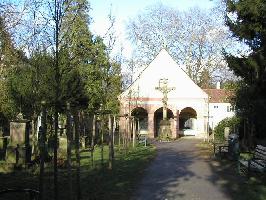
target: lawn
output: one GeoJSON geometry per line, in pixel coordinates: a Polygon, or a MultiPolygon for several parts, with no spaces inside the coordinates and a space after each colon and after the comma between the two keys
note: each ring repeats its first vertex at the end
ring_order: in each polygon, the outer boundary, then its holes
{"type": "MultiPolygon", "coordinates": [[[[104,147],[104,164],[103,168],[101,164],[100,147],[96,148],[94,156],[94,164],[92,167],[90,152],[85,151],[81,153],[81,169],[80,178],[82,199],[95,199],[99,200],[104,199],[115,199],[120,200],[129,198],[136,187],[145,169],[149,163],[156,155],[156,150],[154,146],[139,146],[135,149],[131,149],[126,152],[117,150],[115,154],[115,160],[113,170],[107,170],[108,147],[104,147]]],[[[27,188],[38,189],[38,169],[34,170],[18,171],[7,173],[0,173],[0,190],[8,188],[27,188]]],[[[69,194],[67,178],[67,172],[65,168],[59,168],[59,199],[69,199],[69,194]]],[[[47,165],[45,169],[45,199],[53,199],[53,179],[52,166],[47,165]]],[[[72,181],[73,193],[75,196],[76,186],[76,171],[73,167],[72,176],[72,181]]],[[[11,196],[0,197],[0,199],[10,199],[10,200],[22,198],[22,196],[12,194],[12,198],[11,196]]]]}

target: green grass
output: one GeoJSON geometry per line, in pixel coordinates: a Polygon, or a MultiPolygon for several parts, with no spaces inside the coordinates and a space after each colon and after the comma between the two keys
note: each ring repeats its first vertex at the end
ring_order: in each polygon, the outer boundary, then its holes
{"type": "Polygon", "coordinates": [[[243,160],[250,160],[252,157],[253,156],[252,153],[240,153],[240,159],[243,160]]]}
{"type": "Polygon", "coordinates": [[[150,161],[155,155],[155,151],[154,147],[146,147],[140,146],[135,150],[131,150],[125,155],[124,153],[116,155],[116,161],[113,171],[107,170],[102,171],[99,167],[98,170],[94,170],[86,177],[86,181],[82,182],[86,185],[94,186],[87,189],[84,194],[85,196],[89,196],[95,199],[128,199],[134,190],[137,184],[147,165],[150,161]]]}
{"type": "MultiPolygon", "coordinates": [[[[116,199],[120,200],[129,198],[134,190],[144,171],[144,170],[153,158],[155,157],[156,151],[155,147],[151,146],[143,147],[145,146],[139,146],[135,149],[131,149],[126,152],[116,150],[113,170],[108,170],[107,166],[108,164],[108,147],[105,145],[104,152],[104,168],[101,164],[101,158],[100,147],[97,147],[94,154],[94,166],[92,166],[90,155],[90,152],[81,152],[81,169],[80,178],[82,199],[100,199],[116,199]]],[[[34,170],[22,171],[16,171],[8,173],[0,173],[0,178],[1,182],[0,186],[0,190],[7,188],[29,188],[38,189],[38,169],[34,170]]],[[[68,199],[69,193],[67,179],[67,172],[65,168],[59,168],[59,199],[68,199]]],[[[45,167],[45,199],[53,199],[53,180],[52,165],[45,167]]],[[[72,177],[73,193],[75,196],[76,186],[76,171],[73,166],[72,177]]],[[[19,199],[13,195],[12,197],[8,197],[8,199],[19,199]]],[[[3,198],[7,200],[7,197],[3,198]]]]}

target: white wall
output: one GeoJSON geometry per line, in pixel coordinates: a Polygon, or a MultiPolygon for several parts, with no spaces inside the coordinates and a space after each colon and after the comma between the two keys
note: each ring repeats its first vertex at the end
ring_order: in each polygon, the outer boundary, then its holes
{"type": "Polygon", "coordinates": [[[228,117],[233,117],[235,114],[236,113],[232,110],[230,111],[231,104],[229,103],[209,103],[209,123],[211,128],[215,128],[216,125],[222,120],[228,117]]]}

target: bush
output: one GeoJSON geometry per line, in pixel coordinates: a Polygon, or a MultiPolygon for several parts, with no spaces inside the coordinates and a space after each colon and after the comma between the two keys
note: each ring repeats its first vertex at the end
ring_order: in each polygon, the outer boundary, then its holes
{"type": "Polygon", "coordinates": [[[230,131],[231,134],[233,130],[238,128],[240,124],[240,120],[239,118],[234,116],[235,117],[227,118],[226,118],[218,123],[218,124],[214,129],[215,134],[215,138],[216,140],[223,141],[225,139],[224,136],[224,131],[225,127],[229,127],[230,131]]]}

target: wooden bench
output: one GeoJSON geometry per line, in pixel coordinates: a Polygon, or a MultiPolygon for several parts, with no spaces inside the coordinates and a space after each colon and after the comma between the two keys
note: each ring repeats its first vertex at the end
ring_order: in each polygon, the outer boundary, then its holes
{"type": "Polygon", "coordinates": [[[138,143],[140,144],[144,144],[146,148],[147,144],[147,136],[145,135],[140,134],[137,139],[138,139],[138,143]]]}
{"type": "Polygon", "coordinates": [[[6,199],[6,195],[12,194],[14,195],[19,193],[23,194],[24,193],[26,195],[27,199],[32,200],[38,200],[39,198],[39,194],[40,194],[38,190],[30,189],[4,189],[6,190],[1,190],[0,193],[0,200],[3,196],[5,200],[6,199]]]}
{"type": "Polygon", "coordinates": [[[216,153],[220,153],[219,154],[220,156],[225,155],[228,153],[228,149],[229,145],[228,146],[228,141],[224,141],[226,142],[219,142],[217,143],[213,142],[213,148],[214,146],[213,151],[215,157],[216,153]],[[217,151],[218,149],[218,152],[217,151]]]}
{"type": "MultiPolygon", "coordinates": [[[[266,147],[261,145],[257,145],[253,153],[251,153],[252,155],[251,159],[247,160],[238,159],[239,169],[239,173],[240,171],[241,166],[243,166],[247,169],[248,173],[252,171],[257,172],[265,173],[266,171],[266,147]]],[[[249,153],[250,155],[250,152],[246,152],[249,153]]]]}

